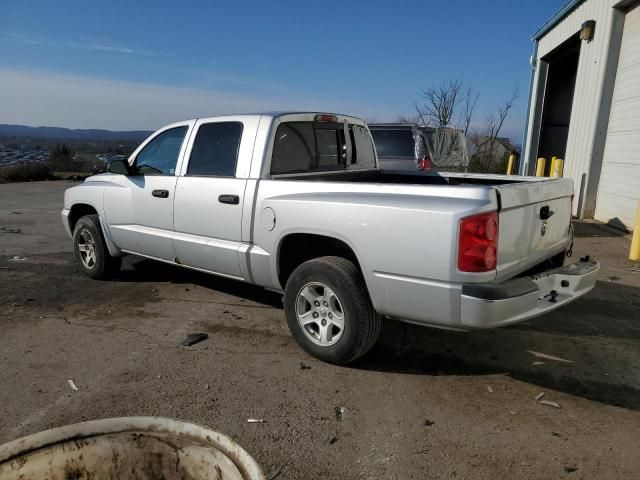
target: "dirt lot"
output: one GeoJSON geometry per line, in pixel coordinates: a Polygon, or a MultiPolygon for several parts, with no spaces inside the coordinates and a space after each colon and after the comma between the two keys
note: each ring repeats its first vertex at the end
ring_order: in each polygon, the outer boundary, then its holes
{"type": "Polygon", "coordinates": [[[59,217],[66,181],[0,185],[0,443],[51,427],[97,418],[133,415],[157,415],[195,422],[232,436],[256,458],[270,479],[429,478],[486,479],[503,478],[640,478],[640,267],[625,260],[630,240],[596,224],[579,224],[575,256],[591,253],[603,262],[599,285],[588,297],[543,318],[500,330],[461,334],[386,322],[380,344],[367,356],[347,369],[323,364],[303,354],[288,333],[279,297],[258,288],[129,257],[120,276],[113,282],[92,281],[78,273],[59,217]],[[189,348],[178,346],[187,333],[205,331],[210,339],[189,348]],[[561,405],[560,409],[536,403],[534,397],[541,392],[561,405]],[[263,418],[264,424],[247,424],[247,418],[263,418]],[[66,380],[73,379],[80,391],[72,391],[66,380]]]}

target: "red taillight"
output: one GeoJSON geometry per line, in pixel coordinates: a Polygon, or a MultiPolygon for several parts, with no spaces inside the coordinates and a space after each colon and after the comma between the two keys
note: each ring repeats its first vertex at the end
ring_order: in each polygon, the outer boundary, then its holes
{"type": "Polygon", "coordinates": [[[465,272],[487,272],[495,269],[497,264],[498,226],[498,216],[497,211],[463,218],[460,222],[458,253],[458,270],[465,272]]]}
{"type": "Polygon", "coordinates": [[[317,114],[314,118],[316,122],[337,122],[337,117],[336,115],[328,114],[317,114]]]}
{"type": "Polygon", "coordinates": [[[429,157],[425,157],[425,158],[418,160],[418,170],[423,171],[427,171],[431,169],[432,165],[431,161],[429,157]]]}

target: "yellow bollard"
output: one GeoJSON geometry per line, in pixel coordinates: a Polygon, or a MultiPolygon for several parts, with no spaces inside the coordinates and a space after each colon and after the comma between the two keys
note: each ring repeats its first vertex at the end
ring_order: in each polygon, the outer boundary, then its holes
{"type": "Polygon", "coordinates": [[[635,225],[633,231],[631,247],[629,256],[629,260],[640,261],[640,201],[637,209],[635,225]]]}
{"type": "Polygon", "coordinates": [[[559,158],[555,158],[555,160],[552,164],[551,176],[557,178],[562,177],[563,175],[563,170],[564,160],[559,158]]]}
{"type": "Polygon", "coordinates": [[[546,159],[542,157],[538,158],[536,166],[536,176],[539,177],[543,177],[545,171],[546,159]]]}
{"type": "Polygon", "coordinates": [[[552,156],[550,163],[549,176],[551,177],[555,176],[553,174],[555,165],[557,158],[558,157],[552,156]]]}
{"type": "Polygon", "coordinates": [[[513,170],[515,163],[515,158],[516,158],[514,154],[512,154],[509,156],[507,168],[506,175],[511,175],[513,174],[513,170]]]}

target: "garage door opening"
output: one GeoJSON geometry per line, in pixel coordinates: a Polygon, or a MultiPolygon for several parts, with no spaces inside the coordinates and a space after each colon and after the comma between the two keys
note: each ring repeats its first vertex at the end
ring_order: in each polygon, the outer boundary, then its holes
{"type": "MultiPolygon", "coordinates": [[[[548,160],[554,156],[565,159],[568,135],[581,45],[582,44],[577,33],[541,59],[547,64],[547,78],[545,91],[540,133],[537,154],[536,158],[544,157],[548,160]]],[[[545,175],[550,175],[551,162],[547,160],[545,175]]]]}

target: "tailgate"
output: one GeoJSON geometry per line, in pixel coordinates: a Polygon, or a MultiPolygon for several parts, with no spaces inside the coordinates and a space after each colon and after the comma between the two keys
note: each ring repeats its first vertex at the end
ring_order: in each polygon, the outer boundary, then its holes
{"type": "Polygon", "coordinates": [[[566,249],[570,238],[571,201],[573,193],[573,182],[569,179],[552,179],[540,180],[532,178],[524,182],[494,187],[497,191],[500,202],[499,222],[497,281],[505,280],[534,266],[566,249]]]}

